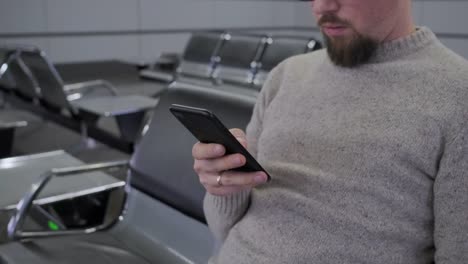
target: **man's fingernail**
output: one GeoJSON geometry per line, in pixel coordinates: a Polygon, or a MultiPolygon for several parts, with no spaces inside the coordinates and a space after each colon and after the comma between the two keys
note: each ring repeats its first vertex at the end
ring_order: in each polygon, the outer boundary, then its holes
{"type": "Polygon", "coordinates": [[[223,147],[219,145],[216,145],[214,149],[215,153],[218,154],[222,154],[223,150],[223,147]]]}
{"type": "Polygon", "coordinates": [[[254,177],[255,182],[260,183],[266,182],[265,181],[265,176],[263,174],[259,174],[254,177]]]}

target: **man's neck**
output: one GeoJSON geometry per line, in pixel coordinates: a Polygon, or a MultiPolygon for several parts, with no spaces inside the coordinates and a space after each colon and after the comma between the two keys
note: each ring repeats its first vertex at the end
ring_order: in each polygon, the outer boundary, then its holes
{"type": "Polygon", "coordinates": [[[382,42],[386,42],[395,40],[403,38],[408,36],[415,32],[417,29],[417,28],[413,22],[409,22],[411,23],[406,23],[400,26],[401,25],[396,26],[394,30],[387,35],[382,42]]]}

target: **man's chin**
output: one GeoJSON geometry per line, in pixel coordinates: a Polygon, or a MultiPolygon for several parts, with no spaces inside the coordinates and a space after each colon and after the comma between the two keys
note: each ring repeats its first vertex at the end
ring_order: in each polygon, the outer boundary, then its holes
{"type": "Polygon", "coordinates": [[[371,58],[375,52],[377,48],[377,43],[371,39],[359,35],[347,36],[337,36],[329,37],[325,32],[323,35],[324,37],[328,55],[332,62],[336,65],[349,68],[356,67],[363,64],[367,63],[371,58]]]}
{"type": "Polygon", "coordinates": [[[335,46],[339,45],[343,45],[345,46],[347,45],[355,39],[356,37],[354,33],[338,34],[330,34],[326,32],[328,31],[322,30],[321,31],[322,35],[328,47],[328,44],[335,46]]]}

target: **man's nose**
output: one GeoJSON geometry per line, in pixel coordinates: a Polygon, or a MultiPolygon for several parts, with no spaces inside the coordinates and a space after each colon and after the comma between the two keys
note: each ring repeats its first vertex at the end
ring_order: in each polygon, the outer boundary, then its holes
{"type": "Polygon", "coordinates": [[[314,0],[312,3],[313,12],[317,15],[321,15],[325,13],[331,13],[335,12],[339,9],[340,5],[339,0],[314,0]]]}

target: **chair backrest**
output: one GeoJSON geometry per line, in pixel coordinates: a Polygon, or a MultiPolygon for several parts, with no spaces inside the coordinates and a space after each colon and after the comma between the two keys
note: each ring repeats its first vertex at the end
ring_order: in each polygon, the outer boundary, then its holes
{"type": "Polygon", "coordinates": [[[222,47],[225,41],[222,33],[210,32],[203,32],[201,33],[194,33],[189,40],[184,51],[181,62],[177,71],[178,74],[195,77],[200,77],[207,78],[211,77],[212,72],[215,66],[215,59],[219,51],[222,47]]]}
{"type": "Polygon", "coordinates": [[[304,38],[288,36],[276,36],[268,39],[269,44],[265,49],[260,61],[255,65],[258,67],[256,71],[254,83],[255,85],[259,85],[263,84],[269,72],[281,62],[286,59],[293,56],[313,51],[321,47],[320,43],[314,39],[308,38],[304,38]]]}
{"type": "Polygon", "coordinates": [[[7,65],[9,61],[9,58],[13,52],[15,51],[9,48],[0,46],[0,78],[2,78],[3,74],[5,74],[7,70],[8,66],[7,65]]]}
{"type": "Polygon", "coordinates": [[[310,52],[315,51],[323,48],[322,43],[314,38],[310,38],[308,43],[307,46],[307,52],[310,52]]]}
{"type": "Polygon", "coordinates": [[[75,111],[67,99],[64,89],[64,83],[54,66],[47,58],[46,54],[38,48],[34,48],[30,49],[21,49],[19,55],[20,60],[28,67],[37,82],[40,89],[42,101],[45,105],[57,110],[65,109],[73,112],[75,111]]]}
{"type": "Polygon", "coordinates": [[[267,43],[267,39],[265,36],[257,35],[229,34],[226,34],[225,37],[227,41],[223,46],[219,54],[219,64],[215,72],[214,77],[223,81],[239,84],[248,84],[252,81],[254,67],[253,63],[259,60],[262,53],[267,43]]]}
{"type": "Polygon", "coordinates": [[[204,221],[202,202],[205,192],[193,169],[192,147],[196,140],[176,119],[169,111],[170,104],[180,104],[209,109],[214,112],[227,127],[245,128],[250,118],[257,95],[253,90],[244,88],[238,92],[234,89],[225,90],[219,89],[198,87],[176,82],[172,84],[162,96],[152,116],[152,120],[146,133],[136,147],[131,162],[132,171],[131,180],[132,186],[200,221],[204,221]]]}
{"type": "Polygon", "coordinates": [[[19,52],[15,52],[11,57],[11,59],[8,65],[8,70],[13,79],[15,83],[14,93],[20,97],[24,99],[32,101],[40,99],[39,88],[38,84],[33,75],[29,69],[19,57],[19,52]]]}
{"type": "Polygon", "coordinates": [[[13,78],[11,73],[8,69],[10,68],[9,63],[10,63],[15,50],[12,48],[4,46],[0,46],[0,87],[4,89],[10,90],[14,89],[16,85],[13,78]]]}

